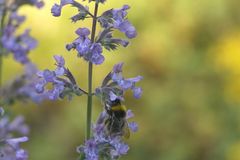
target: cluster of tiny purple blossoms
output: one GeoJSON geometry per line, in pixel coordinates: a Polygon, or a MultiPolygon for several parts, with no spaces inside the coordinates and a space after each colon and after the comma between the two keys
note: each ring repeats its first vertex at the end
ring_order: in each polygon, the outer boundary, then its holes
{"type": "Polygon", "coordinates": [[[51,100],[56,100],[59,98],[63,98],[67,96],[70,100],[74,94],[75,95],[79,96],[86,92],[79,88],[74,77],[70,71],[70,70],[65,67],[65,61],[63,57],[61,56],[55,55],[54,58],[56,61],[56,68],[53,72],[47,69],[43,71],[39,71],[37,74],[39,78],[36,83],[35,86],[36,91],[39,95],[40,97],[42,96],[46,97],[51,100]],[[50,83],[52,85],[51,89],[49,89],[45,86],[50,83]]]}
{"type": "MultiPolygon", "coordinates": [[[[136,37],[137,33],[135,27],[128,21],[127,16],[127,11],[130,7],[128,5],[124,5],[121,9],[111,9],[102,13],[102,15],[97,18],[102,28],[102,30],[96,37],[93,43],[89,37],[91,31],[87,28],[79,28],[74,32],[79,36],[71,43],[66,45],[66,48],[68,51],[73,50],[77,51],[77,56],[82,58],[86,61],[91,62],[94,64],[98,65],[103,63],[105,59],[103,55],[103,47],[108,50],[114,50],[120,45],[126,47],[129,43],[126,39],[116,38],[113,37],[114,28],[124,33],[128,38],[132,38],[136,37]]],[[[53,99],[62,98],[67,94],[65,89],[70,93],[76,93],[78,94],[82,92],[81,88],[77,85],[75,80],[69,69],[64,67],[65,62],[63,57],[57,55],[53,58],[55,58],[57,67],[55,71],[51,71],[47,69],[39,73],[40,80],[36,85],[36,89],[38,93],[43,93],[48,95],[49,99],[53,99]],[[45,87],[49,82],[53,86],[50,90],[45,87]]],[[[96,94],[100,95],[111,95],[111,100],[115,96],[123,99],[123,94],[127,89],[132,89],[136,98],[140,98],[142,89],[134,85],[139,81],[143,78],[140,76],[133,78],[125,79],[122,75],[122,69],[123,63],[118,63],[120,64],[115,65],[112,72],[106,77],[103,83],[106,83],[100,87],[96,88],[96,94]],[[106,81],[110,79],[115,82],[112,88],[108,86],[106,81]],[[109,79],[109,75],[111,78],[109,79]]],[[[87,6],[84,6],[78,2],[74,0],[61,0],[60,4],[54,4],[51,10],[53,16],[57,17],[61,15],[61,11],[63,6],[70,5],[78,9],[78,13],[71,18],[72,22],[76,22],[80,20],[83,20],[89,16],[93,16],[90,12],[87,6]]],[[[105,3],[103,0],[98,3],[105,3]]]]}
{"type": "MultiPolygon", "coordinates": [[[[26,29],[21,35],[18,30],[24,21],[25,21],[26,17],[18,14],[18,10],[24,5],[36,6],[37,8],[41,8],[43,6],[43,2],[39,0],[0,0],[0,8],[1,28],[0,43],[0,55],[2,59],[5,56],[12,55],[16,61],[24,65],[25,69],[25,73],[19,76],[14,80],[10,83],[0,88],[0,106],[5,106],[10,105],[17,100],[24,100],[30,99],[35,102],[39,102],[43,100],[43,97],[38,95],[35,91],[35,87],[33,82],[37,77],[36,75],[37,69],[27,56],[28,53],[37,46],[37,42],[34,38],[30,36],[30,29],[26,29]]],[[[24,119],[22,116],[18,116],[11,121],[12,117],[8,113],[4,114],[4,110],[0,107],[0,160],[28,160],[28,152],[20,147],[20,143],[28,141],[28,137],[27,137],[29,130],[28,126],[24,123],[24,119]]]]}
{"type": "MultiPolygon", "coordinates": [[[[118,135],[109,135],[106,131],[106,121],[109,117],[105,110],[100,114],[100,115],[96,123],[92,125],[93,137],[86,141],[84,145],[79,146],[77,150],[78,152],[84,154],[83,159],[90,160],[97,160],[101,158],[112,159],[114,160],[119,158],[124,155],[126,155],[130,147],[123,141],[122,136],[118,135]]],[[[140,98],[142,93],[142,89],[140,87],[136,87],[135,84],[143,78],[139,76],[132,78],[125,79],[122,75],[122,69],[123,63],[114,65],[113,69],[105,78],[102,83],[102,86],[97,88],[96,89],[95,95],[101,99],[103,103],[107,103],[109,101],[113,101],[117,99],[124,101],[124,95],[125,91],[131,89],[135,98],[140,98]]],[[[132,132],[136,132],[138,129],[137,123],[133,122],[126,123],[132,132]]],[[[134,116],[131,110],[127,110],[126,121],[134,116]]]]}
{"type": "Polygon", "coordinates": [[[28,153],[24,149],[20,148],[20,143],[28,141],[28,137],[25,136],[29,133],[29,129],[28,127],[24,122],[24,118],[21,116],[16,117],[16,118],[11,121],[10,120],[8,116],[4,115],[3,110],[4,109],[0,108],[0,114],[1,112],[0,119],[0,147],[0,159],[5,160],[27,160],[28,158],[28,153]],[[13,138],[14,134],[18,134],[23,136],[17,138],[13,138]]]}
{"type": "MultiPolygon", "coordinates": [[[[129,146],[123,141],[121,136],[111,136],[106,133],[105,128],[105,121],[107,117],[108,119],[108,114],[104,111],[100,113],[99,117],[96,123],[92,125],[93,134],[92,138],[88,139],[85,143],[86,144],[79,146],[77,149],[77,153],[78,151],[81,155],[83,153],[82,157],[79,159],[93,160],[97,160],[102,158],[105,159],[110,159],[114,160],[119,158],[124,155],[126,155],[129,149],[129,146]]],[[[137,132],[138,128],[138,125],[134,122],[130,122],[129,121],[128,126],[132,132],[137,132]]],[[[127,113],[126,118],[127,120],[133,117],[134,115],[131,110],[128,110],[127,113]]]]}
{"type": "MultiPolygon", "coordinates": [[[[116,49],[119,44],[125,47],[130,43],[126,40],[118,38],[113,38],[112,34],[114,29],[116,29],[124,33],[128,38],[132,38],[136,37],[137,33],[135,27],[128,21],[126,17],[127,15],[127,11],[130,7],[128,5],[124,5],[121,9],[112,9],[105,12],[99,17],[98,16],[98,21],[103,29],[92,43],[89,37],[91,31],[87,28],[80,28],[75,31],[78,36],[72,43],[66,45],[67,50],[69,51],[73,49],[77,50],[77,56],[84,58],[84,60],[92,62],[94,64],[98,65],[103,63],[105,59],[103,55],[103,47],[108,50],[112,50],[116,49]]],[[[62,7],[66,5],[71,5],[77,8],[79,12],[70,19],[75,23],[80,20],[84,20],[85,18],[94,16],[89,12],[88,7],[84,6],[76,1],[72,0],[62,0],[60,5],[56,4],[55,3],[51,10],[53,16],[60,16],[61,14],[62,7]]],[[[100,3],[104,3],[106,1],[99,1],[100,3]]]]}
{"type": "Polygon", "coordinates": [[[37,46],[37,41],[29,35],[30,29],[26,29],[22,34],[17,34],[18,29],[25,20],[26,17],[18,14],[18,9],[25,4],[34,5],[39,8],[43,7],[43,3],[42,1],[34,0],[17,0],[10,3],[6,0],[2,0],[0,3],[2,9],[1,14],[2,17],[6,17],[8,15],[8,19],[4,19],[1,21],[4,21],[5,25],[2,32],[3,32],[1,36],[1,42],[5,50],[2,54],[8,55],[6,54],[12,53],[16,61],[21,62],[19,63],[25,64],[29,62],[29,58],[27,56],[28,53],[37,46]]]}
{"type": "Polygon", "coordinates": [[[25,100],[30,99],[35,102],[40,102],[45,99],[46,96],[40,95],[35,92],[35,82],[37,79],[36,73],[38,70],[37,68],[31,61],[28,57],[30,51],[36,48],[38,42],[34,38],[30,36],[30,29],[26,29],[21,33],[19,35],[19,29],[24,21],[26,20],[26,17],[18,14],[18,10],[25,5],[29,5],[34,6],[38,8],[42,8],[44,4],[42,0],[14,0],[10,1],[6,0],[0,0],[0,7],[1,29],[0,45],[1,50],[0,54],[1,58],[10,55],[12,55],[16,61],[23,65],[26,71],[21,75],[17,77],[8,84],[3,87],[1,85],[0,94],[0,105],[8,105],[16,100],[25,100]]]}
{"type": "MultiPolygon", "coordinates": [[[[97,19],[102,29],[93,42],[89,39],[90,31],[88,28],[79,28],[74,32],[79,36],[71,43],[66,45],[66,48],[68,51],[73,50],[77,50],[77,56],[82,58],[86,61],[91,62],[94,64],[98,65],[103,63],[105,59],[103,55],[103,47],[108,50],[112,50],[116,49],[120,45],[126,47],[129,43],[126,39],[116,38],[113,37],[114,28],[124,33],[127,38],[132,38],[136,37],[137,33],[135,27],[128,21],[127,16],[127,10],[131,8],[127,5],[125,5],[119,9],[111,9],[104,12],[97,19]]],[[[141,97],[142,90],[140,87],[136,87],[135,84],[143,78],[141,76],[125,79],[122,75],[122,71],[123,63],[119,63],[114,66],[112,71],[107,75],[103,82],[102,86],[96,89],[96,95],[106,98],[102,101],[106,101],[108,99],[113,100],[117,98],[123,100],[123,93],[129,89],[133,91],[135,99],[141,97]]],[[[43,86],[45,86],[47,82],[54,84],[53,90],[49,90],[54,94],[50,94],[48,98],[55,97],[56,99],[56,95],[60,96],[62,91],[64,90],[64,86],[66,86],[62,80],[60,81],[59,77],[64,75],[68,77],[66,73],[61,72],[61,74],[57,73],[59,69],[54,71],[44,70],[39,76],[44,80],[39,82],[36,86],[37,90],[44,91],[43,86]]],[[[51,10],[52,14],[57,17],[61,15],[62,7],[69,4],[78,9],[78,13],[71,18],[72,22],[76,22],[79,20],[83,20],[89,16],[93,16],[89,11],[88,7],[81,4],[76,1],[72,0],[61,0],[61,4],[54,4],[51,10]]],[[[59,65],[59,63],[56,57],[60,60],[60,56],[55,56],[55,59],[59,65]]],[[[99,1],[95,3],[103,3],[106,1],[99,1]]],[[[61,56],[61,61],[65,62],[64,60],[61,56]]]]}
{"type": "Polygon", "coordinates": [[[0,38],[1,50],[0,54],[1,58],[10,55],[12,55],[16,61],[23,65],[25,69],[25,72],[7,85],[3,87],[1,85],[0,94],[0,105],[8,105],[17,99],[17,100],[21,99],[22,100],[30,99],[36,102],[41,102],[46,97],[42,95],[38,95],[35,91],[35,87],[34,82],[37,78],[36,74],[37,70],[36,66],[34,65],[28,57],[30,51],[36,48],[38,42],[34,38],[30,36],[30,29],[24,29],[23,33],[19,33],[19,29],[23,23],[26,19],[26,17],[18,14],[18,10],[25,5],[29,5],[34,6],[38,8],[42,8],[44,4],[42,0],[14,0],[10,1],[6,0],[0,0],[0,6],[1,28],[1,36],[0,38]]]}

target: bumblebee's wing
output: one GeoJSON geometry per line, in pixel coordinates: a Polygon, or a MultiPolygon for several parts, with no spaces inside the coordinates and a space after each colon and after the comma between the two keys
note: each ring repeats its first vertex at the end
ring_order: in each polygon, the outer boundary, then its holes
{"type": "Polygon", "coordinates": [[[130,129],[129,129],[127,121],[126,121],[123,128],[123,134],[124,138],[129,139],[130,137],[130,129]]]}

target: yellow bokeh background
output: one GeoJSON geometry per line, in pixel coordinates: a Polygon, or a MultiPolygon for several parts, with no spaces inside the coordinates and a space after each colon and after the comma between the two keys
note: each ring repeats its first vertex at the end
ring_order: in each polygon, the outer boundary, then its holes
{"type": "MultiPolygon", "coordinates": [[[[124,74],[128,77],[143,75],[144,80],[138,84],[143,87],[143,97],[139,100],[133,99],[130,92],[126,94],[125,104],[135,112],[135,119],[139,124],[139,132],[132,134],[128,142],[131,148],[129,154],[121,159],[133,160],[240,160],[240,17],[240,0],[154,0],[150,1],[116,0],[107,0],[106,4],[102,5],[99,12],[112,8],[119,8],[124,4],[129,4],[131,8],[127,18],[136,26],[138,33],[137,38],[131,40],[131,44],[126,48],[121,47],[115,52],[104,51],[105,61],[103,65],[94,67],[94,87],[98,86],[114,64],[124,61],[124,74]]],[[[23,146],[28,149],[31,160],[60,160],[77,158],[76,147],[84,142],[86,111],[86,97],[82,97],[76,97],[71,101],[65,100],[54,102],[47,101],[39,105],[20,102],[13,106],[14,113],[24,114],[31,128],[30,141],[23,146]]],[[[67,52],[64,46],[76,38],[74,32],[78,27],[91,26],[91,21],[71,23],[69,19],[76,11],[71,7],[65,7],[60,18],[52,17],[50,11],[52,6],[57,0],[45,1],[45,7],[41,10],[28,6],[22,8],[20,13],[29,17],[20,30],[31,27],[31,34],[39,40],[38,48],[30,53],[31,60],[42,70],[46,68],[54,69],[53,55],[59,54],[65,57],[66,64],[77,78],[79,84],[85,89],[87,88],[87,63],[77,57],[75,52],[67,52]]],[[[12,78],[21,73],[23,69],[21,65],[13,61],[11,57],[6,57],[3,64],[4,71],[3,75],[4,83],[9,83],[12,78]]],[[[94,108],[93,119],[95,120],[102,107],[98,99],[94,98],[94,108]]],[[[120,32],[115,34],[124,37],[120,32]]],[[[91,3],[90,10],[94,9],[91,3]]]]}

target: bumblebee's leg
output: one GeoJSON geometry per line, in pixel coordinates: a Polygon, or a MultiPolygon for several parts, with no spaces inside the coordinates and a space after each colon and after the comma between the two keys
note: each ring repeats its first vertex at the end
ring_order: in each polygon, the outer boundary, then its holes
{"type": "Polygon", "coordinates": [[[116,128],[115,126],[114,131],[115,135],[122,136],[123,134],[123,130],[124,122],[122,118],[118,118],[114,115],[115,118],[114,121],[116,128]]]}
{"type": "Polygon", "coordinates": [[[111,136],[114,132],[114,118],[112,117],[110,122],[111,122],[109,127],[111,128],[109,128],[110,134],[111,136]]]}
{"type": "Polygon", "coordinates": [[[112,121],[111,123],[111,118],[110,116],[107,120],[106,118],[105,125],[105,133],[108,135],[112,134],[111,133],[111,127],[112,123],[111,125],[112,121]]]}

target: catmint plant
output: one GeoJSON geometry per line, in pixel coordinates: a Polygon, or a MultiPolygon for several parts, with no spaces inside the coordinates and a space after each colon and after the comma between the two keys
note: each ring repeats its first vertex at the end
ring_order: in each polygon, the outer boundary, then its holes
{"type": "Polygon", "coordinates": [[[21,116],[16,117],[16,118],[11,121],[10,120],[9,116],[5,115],[4,115],[3,111],[4,112],[2,108],[1,107],[0,124],[0,160],[27,160],[28,158],[28,152],[20,147],[20,143],[28,141],[28,137],[25,136],[29,133],[29,129],[28,127],[24,122],[24,118],[21,116]],[[17,134],[22,136],[20,137],[14,138],[14,137],[17,134]]]}
{"type": "Polygon", "coordinates": [[[18,10],[24,5],[30,5],[35,6],[40,9],[43,5],[43,1],[37,0],[0,0],[0,24],[1,22],[0,36],[0,85],[2,88],[0,91],[1,98],[0,99],[0,105],[6,105],[5,102],[9,102],[18,99],[23,99],[30,98],[34,101],[40,101],[41,98],[36,97],[34,87],[33,80],[37,71],[37,69],[33,63],[32,63],[28,57],[28,53],[32,50],[37,46],[37,42],[34,38],[30,36],[30,29],[26,29],[21,33],[19,34],[18,30],[21,25],[25,21],[26,17],[18,14],[18,10]],[[2,65],[3,57],[12,54],[15,60],[25,66],[25,73],[18,77],[11,83],[5,87],[1,86],[2,75],[2,71],[3,67],[2,65]],[[28,88],[28,92],[26,92],[26,88],[28,88]]]}
{"type": "Polygon", "coordinates": [[[76,9],[76,11],[70,19],[74,23],[90,18],[92,19],[92,26],[91,30],[85,27],[78,28],[75,32],[76,36],[75,40],[66,44],[66,50],[71,51],[73,50],[79,59],[83,59],[88,65],[88,90],[84,91],[81,86],[77,85],[76,79],[69,69],[66,67],[64,58],[59,55],[55,55],[54,58],[56,62],[56,69],[52,70],[46,69],[37,73],[39,78],[35,85],[36,92],[40,95],[43,95],[52,100],[62,99],[67,96],[70,100],[74,96],[79,96],[86,95],[88,99],[87,102],[87,121],[86,138],[84,144],[77,147],[77,152],[80,154],[79,159],[89,160],[108,159],[118,159],[122,156],[127,154],[129,147],[125,141],[129,136],[130,131],[135,132],[139,129],[135,122],[130,122],[129,119],[133,117],[132,111],[127,109],[123,104],[125,92],[131,90],[135,98],[140,98],[142,93],[142,89],[136,85],[142,78],[140,75],[132,78],[125,78],[123,75],[123,63],[116,64],[113,68],[105,77],[101,83],[101,85],[94,90],[92,86],[93,72],[93,67],[104,64],[106,60],[103,52],[116,50],[120,46],[127,47],[129,43],[128,39],[136,38],[137,34],[136,29],[128,19],[127,17],[127,13],[130,8],[130,5],[124,5],[120,8],[116,9],[110,9],[99,15],[98,10],[99,6],[107,2],[104,0],[90,0],[87,2],[95,4],[93,13],[90,11],[89,7],[75,0],[61,0],[60,3],[55,3],[50,10],[53,16],[57,17],[61,16],[62,8],[69,5],[76,9]],[[92,121],[92,101],[94,96],[98,98],[103,106],[103,110],[95,124],[92,121]],[[125,39],[113,37],[116,31],[122,32],[126,37],[125,39]],[[101,27],[100,33],[96,33],[97,24],[101,27]]]}
{"type": "Polygon", "coordinates": [[[15,78],[16,79],[12,80],[7,84],[3,86],[0,90],[0,105],[4,106],[8,106],[12,104],[17,101],[25,102],[30,100],[36,103],[39,103],[46,99],[47,99],[47,95],[41,94],[40,96],[37,92],[36,94],[35,86],[35,82],[38,81],[38,77],[36,74],[38,71],[37,67],[32,63],[28,62],[30,63],[25,64],[24,67],[24,73],[23,73],[15,78]]]}
{"type": "MultiPolygon", "coordinates": [[[[35,86],[33,82],[35,81],[37,77],[36,75],[37,69],[27,56],[28,53],[37,46],[37,42],[34,38],[30,36],[30,29],[27,29],[22,33],[20,35],[18,30],[22,23],[25,21],[26,17],[18,14],[18,10],[24,5],[31,5],[40,8],[43,6],[43,2],[39,0],[0,0],[0,105],[5,107],[11,105],[14,101],[19,100],[25,101],[30,99],[35,102],[39,102],[43,100],[44,96],[38,95],[35,91],[35,86]],[[4,56],[7,56],[11,54],[15,60],[25,66],[25,72],[7,85],[3,86],[1,82],[2,78],[2,71],[3,67],[2,64],[4,56]]],[[[0,107],[0,160],[28,160],[28,152],[20,147],[20,143],[28,141],[27,135],[29,131],[28,126],[24,122],[24,116],[18,116],[12,120],[9,115],[10,109],[6,109],[8,113],[4,113],[3,107],[0,107]]]]}
{"type": "Polygon", "coordinates": [[[18,14],[18,9],[22,6],[27,4],[31,5],[35,5],[36,7],[40,8],[44,5],[42,1],[34,0],[3,0],[0,2],[1,8],[1,41],[2,49],[1,56],[6,55],[12,53],[15,59],[15,60],[23,64],[25,64],[29,62],[29,57],[28,59],[27,55],[30,51],[31,50],[35,48],[37,44],[37,42],[34,38],[30,36],[30,29],[26,29],[22,34],[17,34],[18,29],[24,21],[25,21],[26,17],[18,14]]]}
{"type": "MultiPolygon", "coordinates": [[[[95,4],[93,14],[89,8],[74,0],[61,0],[60,4],[56,3],[52,6],[51,12],[53,16],[58,17],[61,15],[62,8],[69,4],[78,11],[70,18],[72,22],[76,23],[84,20],[88,18],[92,18],[92,26],[91,30],[85,27],[78,28],[75,32],[76,39],[66,44],[66,50],[75,52],[78,58],[83,60],[88,63],[88,91],[83,90],[78,84],[75,77],[67,66],[63,57],[59,55],[54,56],[56,68],[53,70],[46,69],[42,71],[37,71],[36,67],[32,64],[27,55],[37,44],[36,40],[29,35],[30,30],[28,29],[21,34],[16,33],[17,29],[24,21],[26,17],[18,15],[17,11],[20,6],[27,4],[34,5],[39,8],[43,5],[42,1],[32,0],[19,0],[7,1],[0,0],[1,32],[1,41],[0,64],[2,64],[2,56],[12,54],[15,60],[26,66],[25,73],[11,83],[0,90],[0,94],[3,99],[2,105],[11,104],[14,100],[19,99],[24,100],[30,98],[36,102],[40,102],[45,99],[54,100],[62,99],[66,97],[70,100],[75,96],[79,96],[86,95],[88,99],[87,102],[86,138],[84,143],[76,148],[79,155],[79,159],[91,160],[106,159],[118,159],[122,156],[127,154],[129,147],[124,139],[129,137],[130,131],[135,133],[138,129],[138,125],[132,121],[128,121],[135,115],[123,105],[125,92],[131,90],[135,98],[140,98],[143,90],[135,84],[143,79],[140,75],[132,78],[125,78],[123,75],[123,63],[116,64],[113,68],[105,77],[98,88],[93,89],[92,85],[93,75],[93,67],[103,64],[106,60],[104,56],[104,51],[114,51],[120,46],[127,47],[129,43],[128,39],[136,38],[137,34],[136,29],[127,18],[127,11],[131,8],[127,4],[118,9],[109,9],[98,16],[98,9],[100,5],[107,2],[104,0],[90,0],[87,2],[95,4]],[[100,114],[95,124],[92,121],[92,100],[94,96],[98,98],[103,106],[103,110],[100,114]],[[114,37],[114,31],[120,31],[127,37],[124,39],[114,37]],[[100,33],[96,33],[97,24],[101,27],[100,33]]],[[[24,121],[14,120],[15,123],[9,123],[8,118],[2,117],[0,123],[0,135],[1,151],[0,159],[23,160],[28,159],[27,152],[19,147],[19,144],[28,140],[25,136],[18,138],[14,138],[13,132],[17,131],[23,134],[24,126],[27,131],[26,126],[21,124],[24,121]]]]}

